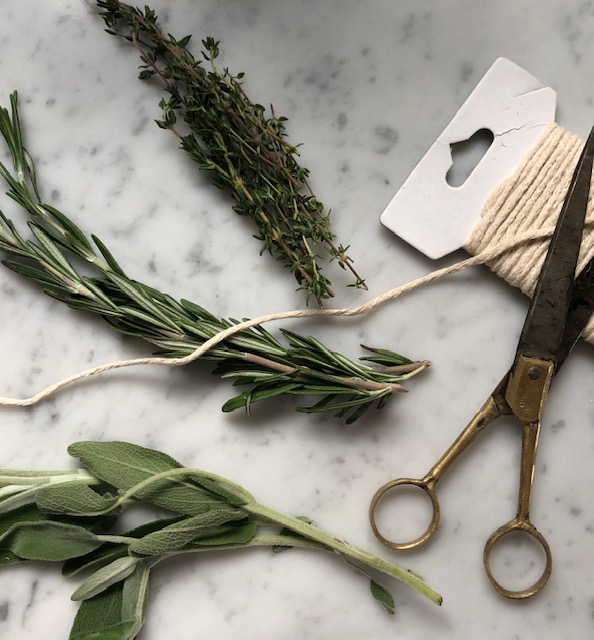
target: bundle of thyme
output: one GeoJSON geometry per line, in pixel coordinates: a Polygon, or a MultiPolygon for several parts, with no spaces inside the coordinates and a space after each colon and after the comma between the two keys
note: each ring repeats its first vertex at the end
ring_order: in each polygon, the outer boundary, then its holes
{"type": "Polygon", "coordinates": [[[397,579],[414,588],[438,605],[442,598],[416,575],[352,545],[314,526],[309,518],[290,516],[261,504],[245,489],[229,480],[201,470],[186,468],[166,454],[125,442],[78,442],[69,447],[69,451],[86,469],[56,471],[0,470],[0,567],[30,560],[64,562],[63,575],[72,576],[87,572],[87,577],[71,597],[81,603],[69,637],[73,640],[131,640],[137,636],[144,623],[148,599],[150,571],[160,562],[174,555],[243,548],[271,547],[274,553],[294,548],[317,549],[334,553],[369,578],[372,596],[390,613],[394,613],[394,600],[387,588],[378,581],[377,573],[397,579]],[[110,534],[125,507],[134,502],[142,502],[166,511],[166,517],[148,521],[126,533],[110,534]],[[15,508],[6,508],[26,500],[30,501],[15,508]]]}
{"type": "Polygon", "coordinates": [[[210,37],[203,40],[205,65],[193,56],[188,47],[190,36],[179,39],[163,34],[158,25],[156,13],[147,7],[143,11],[116,0],[97,0],[101,15],[107,26],[107,32],[132,42],[139,52],[142,61],[140,79],[159,78],[170,98],[160,101],[164,116],[158,125],[175,133],[181,139],[181,146],[202,169],[210,172],[214,186],[228,192],[235,201],[234,212],[253,219],[259,230],[257,237],[262,243],[262,252],[269,251],[292,272],[309,300],[311,295],[319,302],[333,296],[329,280],[321,273],[320,252],[352,272],[355,287],[367,288],[354,269],[346,247],[335,244],[328,214],[307,183],[308,171],[297,162],[298,149],[286,141],[285,118],[276,115],[272,107],[269,116],[263,106],[248,99],[241,83],[244,74],[232,75],[227,68],[220,70],[215,64],[220,44],[210,37]],[[191,131],[184,136],[175,128],[178,115],[191,131]]]}
{"type": "MultiPolygon", "coordinates": [[[[7,194],[26,211],[32,237],[25,239],[13,222],[0,211],[0,249],[14,257],[2,263],[9,268],[42,284],[46,293],[74,308],[99,314],[117,331],[141,338],[159,347],[159,355],[173,358],[188,355],[214,335],[234,324],[235,320],[218,319],[204,308],[186,300],[176,301],[170,296],[128,277],[105,245],[95,236],[90,240],[66,215],[42,200],[32,159],[23,144],[18,111],[18,97],[15,91],[10,97],[11,111],[0,107],[0,131],[11,153],[12,170],[0,162],[0,174],[8,186],[7,194]],[[93,275],[84,275],[70,256],[82,259],[93,271],[93,275]]],[[[215,373],[248,387],[246,391],[231,399],[223,407],[224,412],[245,407],[264,399],[285,394],[323,396],[318,402],[298,409],[307,412],[330,411],[352,423],[376,402],[378,407],[383,406],[394,392],[405,390],[399,383],[424,369],[428,362],[415,362],[385,349],[368,349],[372,354],[363,359],[382,365],[382,369],[354,362],[330,350],[315,339],[283,330],[288,346],[284,345],[262,327],[238,332],[206,353],[203,358],[217,362],[215,373]]]]}

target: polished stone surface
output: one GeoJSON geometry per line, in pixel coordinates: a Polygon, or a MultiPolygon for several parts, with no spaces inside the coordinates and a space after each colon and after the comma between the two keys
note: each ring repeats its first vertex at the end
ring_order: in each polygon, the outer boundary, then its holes
{"type": "MultiPolygon", "coordinates": [[[[423,474],[476,411],[510,363],[528,302],[482,266],[435,284],[359,319],[285,322],[282,326],[319,337],[336,350],[358,358],[360,343],[384,347],[433,362],[432,369],[407,384],[409,392],[348,428],[332,418],[296,414],[292,400],[254,406],[250,415],[219,411],[233,389],[211,375],[208,364],[185,370],[139,368],[107,374],[68,389],[34,409],[2,409],[1,467],[67,467],[66,445],[80,439],[125,439],[166,451],[184,463],[226,475],[248,488],[262,501],[292,514],[308,514],[322,527],[422,574],[445,598],[439,609],[404,586],[394,585],[397,613],[390,618],[370,598],[366,582],[334,557],[298,551],[274,557],[265,549],[170,561],[155,571],[147,623],[141,638],[213,638],[360,639],[588,638],[594,632],[594,509],[592,459],[594,452],[594,357],[590,346],[579,344],[556,381],[545,416],[531,517],[551,543],[555,571],[543,593],[529,602],[510,602],[495,594],[483,573],[482,548],[490,532],[514,515],[520,442],[517,426],[505,423],[485,436],[440,486],[443,516],[438,538],[421,551],[394,554],[374,539],[367,520],[368,503],[377,486],[395,476],[423,474]]],[[[337,275],[335,306],[353,305],[462,257],[461,253],[433,264],[379,225],[379,214],[492,62],[501,55],[515,61],[558,92],[558,123],[584,136],[593,122],[594,11],[589,3],[517,0],[490,2],[371,1],[161,0],[152,4],[172,34],[220,38],[224,64],[245,74],[248,95],[288,116],[291,140],[304,143],[302,155],[319,198],[332,209],[334,229],[370,285],[368,294],[343,288],[337,275]]],[[[261,257],[247,221],[238,219],[177,147],[174,137],[156,127],[159,88],[136,80],[137,57],[132,49],[104,33],[93,2],[5,0],[0,25],[0,104],[7,105],[10,91],[20,91],[27,145],[37,162],[44,197],[109,246],[129,274],[177,297],[191,298],[219,316],[251,317],[304,305],[289,276],[268,256],[261,257]]],[[[101,320],[66,309],[6,269],[0,272],[0,395],[24,396],[86,367],[149,352],[146,345],[111,333],[101,320]]],[[[69,598],[77,583],[63,579],[56,567],[34,565],[3,568],[0,598],[0,636],[9,639],[65,639],[76,608],[69,598]]],[[[1,210],[18,220],[17,208],[4,197],[1,210]]]]}

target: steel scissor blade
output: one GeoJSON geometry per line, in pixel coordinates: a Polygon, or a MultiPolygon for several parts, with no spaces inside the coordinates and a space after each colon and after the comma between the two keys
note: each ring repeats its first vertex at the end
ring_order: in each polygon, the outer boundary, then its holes
{"type": "Polygon", "coordinates": [[[578,162],[551,241],[532,299],[520,338],[516,357],[525,356],[551,361],[557,366],[562,345],[573,292],[576,267],[578,259],[591,183],[594,158],[594,127],[587,140],[578,162]]]}
{"type": "Polygon", "coordinates": [[[573,348],[582,333],[594,311],[594,259],[593,257],[576,278],[565,329],[561,345],[560,345],[557,357],[557,370],[559,369],[573,348]]]}

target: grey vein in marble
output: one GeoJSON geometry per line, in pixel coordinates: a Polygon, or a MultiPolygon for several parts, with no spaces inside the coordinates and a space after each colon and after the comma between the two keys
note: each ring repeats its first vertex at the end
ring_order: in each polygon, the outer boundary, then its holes
{"type": "MultiPolygon", "coordinates": [[[[532,516],[551,543],[555,562],[552,580],[537,600],[513,603],[495,595],[482,572],[482,548],[489,533],[515,512],[519,434],[511,425],[487,435],[440,488],[444,516],[437,540],[420,552],[392,555],[375,541],[367,522],[368,503],[377,486],[394,476],[420,474],[443,451],[508,367],[527,306],[524,298],[485,269],[476,269],[402,299],[363,319],[294,322],[289,328],[311,333],[352,357],[360,356],[359,342],[385,347],[434,362],[429,372],[409,385],[410,393],[350,429],[330,419],[295,414],[291,401],[253,408],[251,414],[222,415],[219,408],[232,391],[200,365],[188,370],[142,369],[118,372],[81,385],[32,410],[3,410],[2,467],[61,467],[68,464],[66,445],[79,439],[125,439],[164,450],[186,463],[236,479],[264,502],[295,514],[307,514],[326,529],[416,570],[445,596],[440,610],[403,588],[396,588],[397,612],[393,619],[378,608],[357,576],[336,560],[303,551],[272,556],[260,550],[172,562],[155,572],[144,640],[195,638],[197,633],[215,638],[345,640],[550,638],[571,640],[593,637],[594,495],[590,489],[594,436],[593,353],[580,344],[556,382],[545,417],[532,516]]],[[[590,3],[518,0],[483,3],[374,0],[293,1],[157,0],[150,5],[165,17],[169,32],[221,39],[225,65],[245,72],[248,94],[289,117],[290,139],[299,142],[317,194],[333,211],[335,229],[370,284],[370,297],[438,267],[380,227],[380,212],[495,58],[505,55],[559,92],[559,123],[582,136],[593,124],[594,85],[589,81],[594,51],[594,11],[590,3]]],[[[10,92],[19,89],[28,147],[38,162],[43,192],[87,231],[102,238],[130,273],[173,295],[195,300],[221,316],[247,317],[301,306],[301,297],[269,257],[259,257],[251,233],[177,149],[177,141],[157,127],[159,90],[136,79],[137,58],[131,49],[105,34],[92,2],[5,0],[0,28],[0,103],[6,106],[10,92]]],[[[0,270],[0,395],[27,394],[88,366],[147,352],[145,346],[109,332],[102,321],[65,309],[7,270],[0,270]]],[[[0,602],[0,637],[14,640],[66,638],[77,606],[68,600],[78,581],[62,579],[57,568],[34,565],[3,568],[0,602]]],[[[344,289],[336,303],[343,306],[364,300],[366,294],[344,289]]],[[[19,215],[5,198],[0,206],[8,215],[19,215]]]]}

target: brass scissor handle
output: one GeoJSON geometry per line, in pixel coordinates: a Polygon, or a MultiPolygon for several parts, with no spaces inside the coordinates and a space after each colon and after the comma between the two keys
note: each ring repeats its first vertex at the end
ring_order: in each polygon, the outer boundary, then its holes
{"type": "Polygon", "coordinates": [[[422,479],[402,478],[393,480],[385,484],[378,489],[374,495],[370,504],[369,515],[371,526],[375,535],[382,544],[394,550],[406,550],[415,548],[423,544],[433,535],[437,528],[440,518],[440,507],[435,487],[435,480],[431,477],[426,477],[422,479]],[[390,490],[402,486],[415,486],[421,488],[427,495],[430,499],[432,506],[432,518],[429,525],[424,533],[414,540],[407,542],[395,542],[385,537],[379,530],[376,519],[376,512],[379,502],[390,490]]]}
{"type": "Polygon", "coordinates": [[[552,557],[549,545],[544,537],[528,520],[521,517],[517,517],[497,529],[488,539],[483,552],[483,561],[487,575],[492,585],[499,594],[511,599],[525,599],[533,596],[539,592],[546,584],[552,572],[552,557]],[[545,566],[542,574],[539,579],[530,586],[521,590],[511,590],[501,585],[494,576],[491,570],[490,563],[491,554],[496,544],[505,536],[513,532],[525,533],[529,535],[537,541],[541,546],[545,554],[545,566]]]}
{"type": "Polygon", "coordinates": [[[378,489],[371,501],[369,514],[371,526],[377,538],[386,546],[395,550],[408,550],[424,544],[435,532],[440,518],[440,507],[436,492],[436,484],[447,470],[487,427],[502,415],[514,414],[522,424],[522,450],[517,514],[515,518],[495,531],[486,543],[483,556],[485,568],[491,584],[503,596],[514,599],[521,599],[533,596],[547,583],[552,570],[552,560],[549,546],[544,538],[529,521],[530,501],[538,439],[541,425],[540,419],[554,370],[553,362],[521,356],[513,370],[505,376],[479,411],[449,448],[422,479],[402,478],[390,481],[378,489]],[[493,547],[501,538],[512,531],[526,532],[540,543],[545,552],[546,562],[542,577],[527,589],[515,591],[502,586],[494,577],[489,564],[493,547]],[[381,499],[391,490],[402,486],[416,486],[422,489],[430,499],[433,511],[431,522],[423,534],[414,540],[407,542],[397,542],[387,539],[379,530],[376,518],[377,507],[381,499]]]}
{"type": "Polygon", "coordinates": [[[508,375],[500,383],[482,407],[455,441],[422,479],[401,478],[388,482],[378,489],[371,501],[369,515],[371,526],[377,538],[386,546],[395,550],[403,550],[415,548],[425,543],[434,533],[438,525],[440,517],[440,507],[435,488],[438,481],[456,459],[466,450],[479,434],[501,415],[510,412],[503,398],[502,391],[507,383],[508,375]],[[393,542],[380,533],[376,519],[376,513],[379,501],[390,491],[398,486],[418,486],[429,496],[433,510],[432,519],[425,533],[418,538],[409,542],[393,542]]]}
{"type": "MultiPolygon", "coordinates": [[[[500,527],[490,536],[485,545],[483,555],[484,567],[489,580],[496,591],[507,598],[519,600],[535,596],[545,585],[552,574],[552,554],[548,543],[544,537],[524,515],[519,512],[516,517],[500,527]],[[512,533],[524,533],[535,539],[543,549],[545,557],[545,564],[542,575],[530,586],[520,590],[509,589],[501,584],[495,577],[490,567],[491,555],[494,548],[503,537],[512,533]]],[[[409,550],[423,545],[435,532],[438,526],[441,514],[440,507],[435,487],[435,479],[429,475],[422,479],[404,478],[396,479],[386,483],[376,491],[370,504],[369,516],[372,529],[378,540],[388,548],[398,551],[409,550]],[[388,539],[380,532],[376,519],[376,512],[380,501],[389,491],[404,486],[412,486],[419,487],[429,497],[432,507],[432,518],[425,532],[416,539],[405,542],[400,542],[388,539]]]]}

